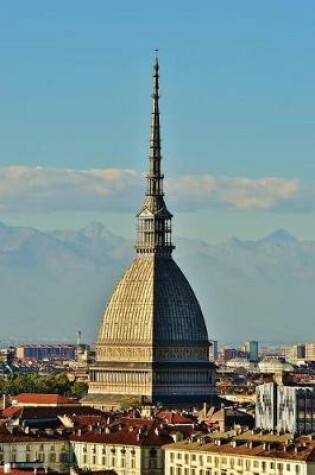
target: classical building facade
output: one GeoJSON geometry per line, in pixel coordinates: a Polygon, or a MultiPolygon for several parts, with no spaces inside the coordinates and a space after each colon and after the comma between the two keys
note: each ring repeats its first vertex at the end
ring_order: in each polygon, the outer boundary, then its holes
{"type": "Polygon", "coordinates": [[[161,152],[159,98],[159,63],[156,59],[153,76],[153,103],[149,160],[149,170],[146,177],[146,189],[144,203],[137,215],[138,227],[138,237],[136,245],[136,257],[116,287],[105,310],[96,344],[96,362],[90,369],[89,395],[104,394],[110,399],[130,398],[139,397],[151,402],[174,403],[192,403],[206,401],[214,394],[215,377],[214,366],[209,360],[209,339],[202,311],[195,295],[185,276],[172,257],[174,247],[171,236],[171,225],[172,215],[164,201],[163,182],[164,175],[161,170],[161,152]]]}
{"type": "Polygon", "coordinates": [[[315,475],[314,444],[296,445],[283,442],[275,437],[272,442],[265,442],[257,440],[242,441],[236,438],[222,442],[219,438],[216,443],[176,443],[165,446],[165,475],[284,475],[315,475]]]}

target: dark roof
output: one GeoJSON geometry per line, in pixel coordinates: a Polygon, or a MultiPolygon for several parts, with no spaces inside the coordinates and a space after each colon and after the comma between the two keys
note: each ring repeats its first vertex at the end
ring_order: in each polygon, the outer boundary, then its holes
{"type": "Polygon", "coordinates": [[[81,406],[74,406],[46,407],[42,406],[30,407],[22,407],[20,415],[21,420],[42,419],[51,419],[66,415],[71,417],[72,416],[99,416],[103,418],[107,417],[105,412],[86,406],[81,406]]]}

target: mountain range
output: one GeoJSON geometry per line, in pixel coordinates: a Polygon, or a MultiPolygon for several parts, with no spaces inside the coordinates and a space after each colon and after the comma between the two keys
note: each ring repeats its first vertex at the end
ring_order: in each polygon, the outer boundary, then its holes
{"type": "MultiPolygon", "coordinates": [[[[45,232],[26,227],[14,227],[0,223],[0,302],[1,328],[0,341],[74,341],[77,329],[81,329],[84,339],[90,343],[94,340],[106,302],[115,284],[133,257],[132,243],[107,230],[102,224],[95,222],[80,230],[60,230],[45,232]]],[[[226,341],[240,341],[254,338],[261,341],[311,341],[315,338],[312,334],[314,315],[315,267],[315,241],[299,241],[285,230],[278,230],[270,235],[256,241],[242,241],[237,238],[218,244],[211,244],[201,241],[178,239],[174,257],[192,285],[201,304],[207,324],[210,338],[226,341]]]]}

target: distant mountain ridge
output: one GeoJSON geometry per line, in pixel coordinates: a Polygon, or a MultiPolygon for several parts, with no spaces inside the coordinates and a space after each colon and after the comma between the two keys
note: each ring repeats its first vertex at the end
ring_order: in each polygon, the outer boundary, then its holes
{"type": "MultiPolygon", "coordinates": [[[[51,232],[43,232],[29,227],[13,227],[0,223],[0,266],[1,338],[17,338],[21,340],[74,340],[77,329],[81,329],[85,338],[90,341],[94,340],[103,310],[114,285],[134,255],[131,243],[109,231],[100,223],[95,222],[80,230],[58,230],[51,232]]],[[[211,338],[227,341],[254,338],[261,340],[315,340],[310,331],[313,325],[313,298],[315,286],[315,241],[299,241],[285,230],[278,230],[270,235],[256,241],[242,241],[237,238],[215,245],[179,238],[174,256],[191,283],[202,306],[211,338]]]]}

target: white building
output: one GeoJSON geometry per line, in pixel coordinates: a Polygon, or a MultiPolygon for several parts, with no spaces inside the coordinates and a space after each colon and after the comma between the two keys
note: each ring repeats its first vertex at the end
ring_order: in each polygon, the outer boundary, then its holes
{"type": "Polygon", "coordinates": [[[260,385],[256,387],[256,394],[255,417],[255,423],[256,427],[269,430],[275,430],[277,425],[277,386],[275,382],[271,382],[260,385]]]}
{"type": "Polygon", "coordinates": [[[153,421],[147,420],[147,427],[142,426],[134,427],[131,425],[127,428],[123,427],[119,430],[111,431],[108,427],[104,433],[89,432],[85,434],[71,437],[71,445],[74,456],[75,465],[84,470],[94,471],[107,470],[114,470],[119,475],[164,475],[164,453],[162,446],[174,440],[153,421]]]}
{"type": "Polygon", "coordinates": [[[26,469],[29,468],[41,468],[46,471],[69,472],[69,465],[71,461],[71,448],[68,440],[49,438],[36,438],[29,436],[19,436],[8,434],[0,434],[0,466],[4,466],[9,467],[13,466],[26,469]]]}
{"type": "Polygon", "coordinates": [[[284,439],[273,437],[269,442],[257,439],[253,441],[250,433],[247,439],[233,438],[219,439],[210,443],[187,443],[183,442],[165,445],[165,475],[285,475],[315,475],[314,443],[298,448],[298,444],[289,446],[284,439]]]}
{"type": "Polygon", "coordinates": [[[257,428],[294,433],[309,433],[315,431],[315,388],[284,385],[278,385],[274,382],[270,382],[256,387],[256,404],[255,415],[257,428]]]}

